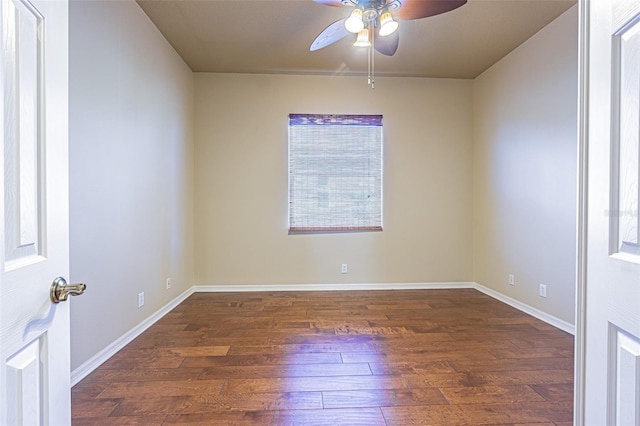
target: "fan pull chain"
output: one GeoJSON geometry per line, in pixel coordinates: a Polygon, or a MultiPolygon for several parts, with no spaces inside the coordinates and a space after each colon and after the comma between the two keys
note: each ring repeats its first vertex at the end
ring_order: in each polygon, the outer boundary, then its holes
{"type": "Polygon", "coordinates": [[[369,33],[371,38],[370,45],[368,49],[368,83],[373,91],[375,87],[375,37],[374,32],[375,30],[373,22],[371,22],[369,28],[370,28],[369,33]]]}
{"type": "MultiPolygon", "coordinates": [[[[371,81],[370,85],[372,90],[375,89],[375,37],[373,31],[370,33],[372,34],[371,53],[371,81]]],[[[375,28],[372,28],[374,30],[375,32],[375,28]]],[[[372,26],[373,27],[373,23],[372,26]]]]}
{"type": "Polygon", "coordinates": [[[367,49],[367,69],[368,85],[371,85],[371,47],[370,45],[367,49]]]}

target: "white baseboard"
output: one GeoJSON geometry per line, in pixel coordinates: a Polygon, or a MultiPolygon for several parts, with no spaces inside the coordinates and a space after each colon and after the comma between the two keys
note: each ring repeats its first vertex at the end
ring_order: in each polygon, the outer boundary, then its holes
{"type": "Polygon", "coordinates": [[[84,378],[105,362],[121,349],[132,341],[174,308],[181,303],[194,292],[194,287],[191,287],[176,298],[144,320],[139,324],[125,333],[115,341],[92,357],[77,368],[71,372],[71,387],[78,383],[84,378]]]}
{"type": "Polygon", "coordinates": [[[521,302],[503,294],[477,283],[474,283],[474,288],[479,291],[519,310],[545,322],[557,328],[575,336],[575,326],[567,322],[521,302]]]}
{"type": "Polygon", "coordinates": [[[284,291],[346,291],[367,290],[371,291],[376,290],[402,290],[425,289],[450,289],[475,288],[476,283],[470,282],[435,282],[431,283],[354,283],[332,284],[296,284],[262,285],[228,285],[224,286],[212,285],[194,286],[195,292],[244,292],[265,291],[269,292],[284,291]]]}
{"type": "Polygon", "coordinates": [[[464,289],[473,288],[485,294],[571,334],[575,336],[575,326],[507,296],[474,282],[435,282],[431,283],[359,283],[331,284],[298,284],[276,285],[233,285],[219,286],[215,285],[193,286],[136,326],[74,370],[71,374],[71,385],[74,386],[134,339],[192,294],[198,292],[247,292],[266,291],[270,292],[279,291],[317,291],[386,290],[450,289],[464,289]]]}

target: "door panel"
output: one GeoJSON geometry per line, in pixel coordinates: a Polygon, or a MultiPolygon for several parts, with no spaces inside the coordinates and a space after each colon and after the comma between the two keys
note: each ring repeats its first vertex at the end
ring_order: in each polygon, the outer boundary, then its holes
{"type": "Polygon", "coordinates": [[[7,360],[7,404],[9,408],[8,413],[8,424],[17,425],[35,425],[40,424],[42,415],[41,410],[42,405],[40,390],[44,385],[42,380],[43,376],[40,366],[41,364],[40,354],[42,350],[41,340],[37,339],[15,354],[7,360]]]}
{"type": "Polygon", "coordinates": [[[640,339],[612,326],[611,334],[612,338],[611,348],[613,349],[610,355],[611,364],[614,369],[610,377],[609,389],[614,402],[610,408],[610,424],[625,425],[640,425],[640,339]]]}
{"type": "Polygon", "coordinates": [[[612,153],[611,218],[611,254],[623,260],[640,263],[640,218],[638,214],[640,196],[639,191],[640,161],[640,77],[640,16],[635,16],[613,35],[612,70],[612,153]]]}
{"type": "Polygon", "coordinates": [[[640,174],[640,3],[636,0],[593,0],[580,3],[588,12],[586,16],[589,37],[586,51],[588,60],[586,140],[588,152],[587,264],[586,275],[586,307],[579,341],[584,339],[584,351],[578,350],[578,356],[584,357],[584,366],[576,383],[584,383],[576,394],[585,396],[579,401],[582,410],[577,417],[587,425],[640,425],[640,287],[640,242],[638,210],[640,194],[638,185],[640,174]]]}
{"type": "Polygon", "coordinates": [[[21,425],[67,425],[70,421],[69,303],[53,304],[48,291],[55,277],[68,275],[68,5],[66,0],[0,0],[0,17],[2,41],[0,53],[1,69],[0,80],[2,131],[2,209],[0,250],[0,424],[21,425]]]}
{"type": "Polygon", "coordinates": [[[42,151],[44,134],[41,130],[43,93],[41,81],[44,47],[42,43],[43,17],[29,4],[13,1],[2,0],[3,29],[4,99],[5,121],[4,120],[5,189],[5,270],[12,270],[25,264],[39,261],[39,237],[42,220],[38,195],[41,172],[38,168],[40,163],[38,156],[42,151]]]}

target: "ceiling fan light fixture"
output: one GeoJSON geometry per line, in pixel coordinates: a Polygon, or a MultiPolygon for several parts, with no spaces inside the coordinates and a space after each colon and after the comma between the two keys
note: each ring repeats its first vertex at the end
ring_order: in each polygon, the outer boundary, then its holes
{"type": "Polygon", "coordinates": [[[359,47],[367,47],[371,46],[371,44],[369,34],[369,29],[365,28],[359,32],[355,43],[354,42],[354,46],[359,47]]]}
{"type": "Polygon", "coordinates": [[[399,25],[397,21],[394,20],[390,12],[386,11],[381,15],[380,20],[380,24],[379,35],[384,37],[389,35],[393,33],[397,30],[399,25]]]}
{"type": "Polygon", "coordinates": [[[355,8],[349,17],[345,22],[345,27],[349,32],[354,33],[358,33],[362,31],[364,27],[363,16],[363,10],[359,8],[355,8]]]}

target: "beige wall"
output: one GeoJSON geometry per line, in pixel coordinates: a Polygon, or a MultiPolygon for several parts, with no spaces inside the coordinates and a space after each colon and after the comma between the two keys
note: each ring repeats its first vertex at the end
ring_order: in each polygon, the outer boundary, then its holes
{"type": "Polygon", "coordinates": [[[577,8],[573,7],[475,80],[473,117],[474,127],[474,221],[474,280],[479,283],[570,323],[574,323],[576,250],[577,74],[577,8]],[[539,283],[546,284],[548,297],[544,299],[538,296],[539,283]],[[516,286],[509,286],[507,282],[509,273],[516,275],[516,286]]]}
{"type": "Polygon", "coordinates": [[[86,294],[71,301],[72,365],[74,369],[193,285],[193,135],[193,75],[134,1],[71,1],[70,8],[70,251],[71,280],[87,283],[86,294]],[[146,305],[138,310],[136,295],[145,291],[146,305]],[[173,278],[172,289],[165,290],[165,277],[173,278]]]}
{"type": "Polygon", "coordinates": [[[468,80],[377,78],[375,91],[368,88],[365,77],[339,77],[206,74],[195,74],[196,197],[195,214],[195,285],[453,282],[472,280],[471,146],[472,130],[472,82],[468,80]],[[356,113],[384,115],[384,232],[304,235],[287,235],[287,118],[289,113],[356,113]],[[340,274],[341,263],[348,263],[349,274],[340,274]]]}

